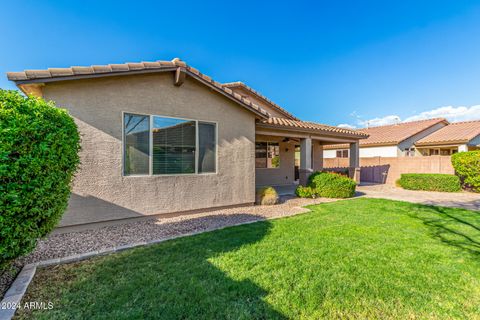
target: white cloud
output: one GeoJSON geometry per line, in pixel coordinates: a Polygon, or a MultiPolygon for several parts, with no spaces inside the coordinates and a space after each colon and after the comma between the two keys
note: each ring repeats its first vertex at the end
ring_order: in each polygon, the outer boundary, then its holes
{"type": "Polygon", "coordinates": [[[384,117],[378,118],[374,118],[366,121],[358,120],[360,126],[365,127],[369,127],[380,126],[398,123],[401,121],[400,117],[396,115],[389,115],[384,117]]]}
{"type": "Polygon", "coordinates": [[[480,105],[474,105],[476,106],[466,107],[462,106],[456,107],[450,106],[440,107],[429,111],[421,112],[420,114],[409,117],[404,120],[406,121],[412,121],[439,117],[444,118],[451,122],[464,121],[472,120],[476,120],[480,119],[480,105]]]}
{"type": "Polygon", "coordinates": [[[446,118],[448,121],[453,122],[475,120],[480,120],[480,105],[477,105],[469,107],[459,106],[460,107],[446,106],[437,108],[419,113],[419,114],[408,117],[403,120],[397,115],[388,115],[384,117],[379,117],[368,120],[363,120],[355,113],[351,114],[351,116],[355,117],[357,125],[343,124],[338,125],[339,127],[348,128],[367,127],[379,126],[403,122],[415,121],[419,120],[435,118],[446,118]]]}
{"type": "Polygon", "coordinates": [[[355,129],[356,127],[356,126],[348,124],[341,124],[337,125],[337,127],[349,129],[355,129]]]}

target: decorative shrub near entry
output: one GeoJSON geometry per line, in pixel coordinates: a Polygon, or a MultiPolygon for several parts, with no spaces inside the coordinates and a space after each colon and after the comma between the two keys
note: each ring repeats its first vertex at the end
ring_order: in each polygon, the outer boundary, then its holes
{"type": "Polygon", "coordinates": [[[319,197],[336,198],[347,198],[355,196],[356,182],[348,177],[338,173],[326,172],[315,172],[308,178],[308,186],[306,187],[299,186],[296,190],[296,195],[300,197],[309,198],[319,196],[319,197]]]}
{"type": "Polygon", "coordinates": [[[55,227],[67,206],[72,178],[79,162],[79,135],[74,121],[65,110],[57,108],[50,102],[46,102],[42,99],[31,97],[24,97],[15,91],[0,90],[0,265],[33,249],[38,238],[46,235],[55,227]]]}
{"type": "Polygon", "coordinates": [[[457,192],[461,190],[460,180],[458,176],[454,175],[446,174],[418,174],[402,174],[400,180],[399,178],[398,183],[402,188],[410,190],[442,191],[445,192],[457,192]]]}
{"type": "Polygon", "coordinates": [[[274,188],[272,187],[264,187],[256,190],[256,204],[265,205],[273,205],[278,203],[279,198],[278,194],[274,188]]]}
{"type": "Polygon", "coordinates": [[[315,191],[317,195],[321,197],[334,198],[349,198],[354,196],[356,187],[356,182],[348,177],[337,173],[325,172],[316,172],[309,177],[309,184],[315,191]]]}
{"type": "Polygon", "coordinates": [[[469,152],[462,152],[454,154],[451,158],[452,164],[456,172],[460,177],[464,184],[467,188],[471,188],[473,191],[480,192],[480,151],[471,151],[469,152]]]}

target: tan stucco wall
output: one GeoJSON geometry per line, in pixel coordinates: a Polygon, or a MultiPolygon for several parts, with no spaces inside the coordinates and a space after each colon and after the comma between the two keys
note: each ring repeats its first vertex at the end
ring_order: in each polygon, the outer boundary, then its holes
{"type": "Polygon", "coordinates": [[[192,210],[212,207],[242,204],[254,202],[255,177],[254,152],[255,130],[255,119],[253,114],[189,77],[181,87],[174,86],[172,73],[157,74],[112,77],[51,83],[44,86],[44,97],[55,101],[58,106],[68,109],[78,124],[82,137],[81,167],[75,178],[73,192],[68,209],[61,222],[63,226],[139,216],[192,210]],[[160,115],[218,122],[218,151],[217,174],[173,176],[122,176],[122,111],[127,112],[160,115]]]}
{"type": "Polygon", "coordinates": [[[287,142],[282,142],[283,138],[269,136],[257,135],[257,141],[268,142],[279,142],[280,156],[280,168],[258,168],[255,170],[256,174],[256,186],[264,186],[281,185],[292,184],[294,181],[295,149],[295,141],[287,142]]]}

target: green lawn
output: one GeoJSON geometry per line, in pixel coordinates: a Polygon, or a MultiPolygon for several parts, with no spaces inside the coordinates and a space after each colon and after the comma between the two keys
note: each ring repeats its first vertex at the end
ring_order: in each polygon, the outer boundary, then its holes
{"type": "Polygon", "coordinates": [[[135,319],[152,318],[175,319],[282,319],[353,318],[406,319],[443,318],[478,319],[480,314],[480,213],[472,211],[426,206],[380,199],[357,199],[312,206],[312,212],[292,217],[229,228],[102,257],[79,263],[39,270],[23,301],[52,301],[55,309],[31,314],[20,311],[18,316],[48,319],[135,319]]]}

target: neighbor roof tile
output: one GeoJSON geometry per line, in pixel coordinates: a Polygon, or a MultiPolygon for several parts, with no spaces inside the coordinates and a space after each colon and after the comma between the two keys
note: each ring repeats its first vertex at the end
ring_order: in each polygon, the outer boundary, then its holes
{"type": "Polygon", "coordinates": [[[474,138],[480,135],[480,119],[475,121],[468,121],[452,123],[416,142],[415,145],[419,146],[436,145],[443,145],[451,143],[467,143],[474,138]]]}
{"type": "MultiPolygon", "coordinates": [[[[367,146],[396,145],[401,142],[441,122],[448,123],[447,119],[441,118],[436,118],[434,119],[421,120],[419,121],[405,122],[391,125],[381,126],[359,129],[354,131],[366,133],[370,136],[366,139],[360,140],[360,146],[366,147],[367,146]]],[[[323,148],[327,149],[337,149],[347,147],[345,144],[338,144],[336,145],[328,145],[323,148]]]]}

